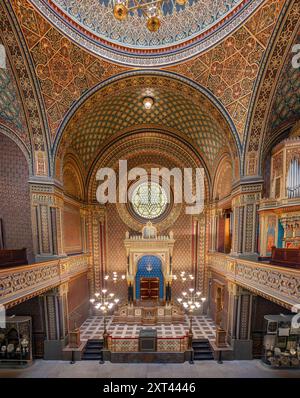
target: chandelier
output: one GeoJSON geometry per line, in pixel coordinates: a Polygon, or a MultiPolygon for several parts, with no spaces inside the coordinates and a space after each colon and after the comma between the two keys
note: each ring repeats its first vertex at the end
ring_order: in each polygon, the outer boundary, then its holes
{"type": "MultiPolygon", "coordinates": [[[[161,25],[161,21],[162,9],[163,4],[173,0],[113,0],[114,7],[113,8],[114,17],[120,21],[124,21],[127,17],[129,12],[132,12],[140,10],[146,19],[147,29],[152,32],[157,32],[161,25]]],[[[186,4],[188,0],[175,0],[178,5],[182,6],[186,4]]]]}

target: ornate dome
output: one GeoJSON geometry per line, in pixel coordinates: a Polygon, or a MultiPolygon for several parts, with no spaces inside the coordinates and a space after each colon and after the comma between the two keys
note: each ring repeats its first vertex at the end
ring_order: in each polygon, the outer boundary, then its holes
{"type": "Polygon", "coordinates": [[[188,0],[185,6],[178,5],[175,0],[167,0],[163,1],[162,9],[161,26],[157,32],[151,32],[147,29],[144,16],[138,12],[130,13],[125,21],[117,21],[113,15],[113,0],[31,0],[48,19],[62,31],[85,48],[112,61],[128,65],[148,67],[172,64],[191,57],[196,54],[207,49],[229,34],[235,29],[258,7],[262,0],[188,0]]]}

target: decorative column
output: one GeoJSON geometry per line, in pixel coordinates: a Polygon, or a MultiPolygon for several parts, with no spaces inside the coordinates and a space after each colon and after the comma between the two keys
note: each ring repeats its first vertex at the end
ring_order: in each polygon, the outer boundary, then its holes
{"type": "Polygon", "coordinates": [[[252,317],[253,294],[246,290],[230,282],[228,283],[229,296],[229,302],[228,315],[227,332],[228,340],[234,348],[234,359],[252,359],[252,341],[251,337],[252,317]]]}
{"type": "Polygon", "coordinates": [[[88,210],[86,206],[82,206],[80,209],[81,227],[82,247],[82,249],[83,253],[87,253],[89,251],[88,248],[88,210]]]}
{"type": "Polygon", "coordinates": [[[66,346],[67,342],[69,329],[68,324],[68,307],[67,303],[68,285],[69,284],[65,283],[43,295],[45,328],[46,332],[46,338],[44,342],[44,359],[54,359],[58,360],[63,358],[63,354],[62,349],[66,346]]]}
{"type": "Polygon", "coordinates": [[[206,233],[207,226],[206,219],[207,215],[208,216],[206,208],[204,212],[197,216],[194,216],[193,219],[195,231],[194,236],[194,253],[193,257],[194,257],[195,288],[205,294],[206,286],[207,286],[205,273],[206,269],[205,266],[207,245],[208,243],[208,237],[206,233]]]}
{"type": "Polygon", "coordinates": [[[237,292],[238,288],[237,285],[231,282],[228,282],[228,309],[227,330],[227,340],[230,345],[233,338],[234,341],[236,338],[236,328],[235,326],[236,322],[237,310],[238,300],[238,296],[237,292]]]}
{"type": "Polygon", "coordinates": [[[211,252],[215,252],[217,248],[216,246],[217,238],[217,223],[218,217],[216,204],[213,204],[210,209],[209,212],[210,224],[210,228],[209,232],[210,236],[210,250],[211,252]]]}
{"type": "Polygon", "coordinates": [[[91,292],[92,296],[96,291],[100,291],[102,289],[104,281],[104,277],[106,272],[106,226],[105,207],[98,204],[96,205],[92,205],[88,207],[88,219],[89,237],[90,249],[92,256],[91,266],[89,274],[91,292]]]}
{"type": "Polygon", "coordinates": [[[32,227],[33,233],[34,249],[37,261],[44,261],[53,258],[61,257],[65,256],[63,240],[63,207],[64,205],[63,194],[60,188],[56,186],[52,182],[40,183],[30,182],[31,201],[32,213],[32,227]]]}
{"type": "Polygon", "coordinates": [[[259,202],[261,198],[262,184],[258,183],[259,184],[247,184],[241,185],[234,190],[232,194],[233,196],[232,204],[233,210],[233,225],[232,248],[231,255],[241,257],[257,259],[258,253],[257,241],[258,235],[258,227],[259,221],[258,212],[259,202]]]}

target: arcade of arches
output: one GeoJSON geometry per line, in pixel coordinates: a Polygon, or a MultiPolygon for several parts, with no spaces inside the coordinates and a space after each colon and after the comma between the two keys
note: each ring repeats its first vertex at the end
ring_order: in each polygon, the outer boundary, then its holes
{"type": "Polygon", "coordinates": [[[205,1],[205,13],[202,0],[195,0],[180,8],[171,5],[163,14],[159,33],[148,33],[140,16],[129,15],[125,25],[112,19],[113,14],[104,1],[84,0],[78,9],[74,0],[3,0],[0,5],[0,42],[4,60],[0,67],[0,301],[6,311],[6,323],[0,327],[0,361],[9,366],[40,359],[65,360],[102,360],[114,362],[180,362],[205,360],[261,360],[269,367],[300,368],[300,329],[292,322],[300,307],[300,73],[294,46],[300,43],[300,4],[298,0],[205,1]],[[188,200],[178,200],[178,191],[185,191],[187,181],[192,195],[200,192],[203,203],[198,212],[188,212],[188,200]],[[102,178],[98,172],[104,169],[116,177],[106,180],[105,194],[116,188],[115,201],[99,202],[102,178]],[[165,174],[154,182],[148,179],[153,168],[171,172],[169,191],[165,174]],[[202,169],[202,185],[192,175],[189,179],[184,171],[202,169]],[[145,176],[140,182],[130,174],[134,167],[145,176]],[[128,191],[129,201],[118,200],[128,191]],[[124,180],[125,161],[129,179],[124,180]],[[201,15],[195,26],[195,11],[201,15]],[[178,182],[178,175],[187,178],[178,182]]]}

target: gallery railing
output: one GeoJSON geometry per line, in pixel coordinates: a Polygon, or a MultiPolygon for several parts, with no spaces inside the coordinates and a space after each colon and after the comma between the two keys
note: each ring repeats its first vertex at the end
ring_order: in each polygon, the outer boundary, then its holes
{"type": "Polygon", "coordinates": [[[300,303],[300,270],[287,268],[269,264],[236,258],[220,253],[210,253],[208,256],[208,265],[210,269],[225,276],[228,280],[253,292],[288,308],[290,308],[300,303]]]}
{"type": "Polygon", "coordinates": [[[0,270],[0,304],[8,307],[28,299],[68,281],[72,277],[88,270],[89,259],[89,255],[85,254],[57,259],[41,263],[37,263],[29,265],[21,266],[0,270]]]}

